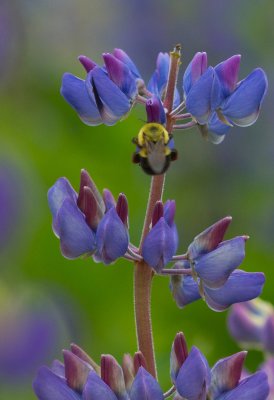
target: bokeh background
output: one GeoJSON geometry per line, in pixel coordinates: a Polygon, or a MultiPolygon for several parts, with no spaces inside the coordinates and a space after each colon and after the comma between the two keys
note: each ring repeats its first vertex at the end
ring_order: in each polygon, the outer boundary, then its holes
{"type": "MultiPolygon", "coordinates": [[[[100,64],[100,53],[119,47],[130,53],[147,81],[155,67],[155,60],[159,51],[168,51],[179,41],[183,46],[182,72],[196,51],[207,51],[212,66],[236,53],[243,54],[240,77],[244,77],[255,67],[262,66],[268,74],[270,87],[259,119],[254,126],[244,129],[234,128],[221,145],[215,146],[204,141],[196,130],[176,134],[176,146],[181,157],[169,170],[166,185],[165,199],[177,199],[176,220],[180,235],[180,249],[182,253],[197,233],[223,216],[232,215],[233,221],[227,237],[245,233],[250,235],[243,268],[249,271],[264,271],[268,277],[262,297],[274,303],[274,247],[274,181],[273,80],[274,0],[244,0],[232,2],[217,0],[166,1],[162,0],[54,0],[0,0],[0,303],[0,398],[34,400],[31,385],[37,366],[61,357],[61,350],[73,342],[78,343],[98,361],[100,353],[112,353],[120,360],[124,352],[134,353],[136,346],[132,297],[132,265],[122,261],[108,267],[93,263],[92,259],[69,261],[61,257],[58,241],[52,233],[46,192],[59,176],[66,176],[77,189],[81,167],[88,169],[100,190],[107,187],[116,195],[121,191],[127,194],[130,206],[130,239],[137,244],[140,236],[149,187],[149,177],[144,175],[139,167],[131,163],[131,155],[134,150],[131,140],[141,127],[145,118],[142,110],[137,108],[127,119],[113,127],[86,127],[59,94],[62,73],[68,71],[83,77],[83,71],[77,60],[78,54],[86,54],[100,64]]],[[[199,346],[212,364],[220,358],[238,350],[226,329],[226,313],[214,313],[201,301],[183,310],[177,309],[169,291],[167,278],[156,278],[154,282],[152,311],[154,323],[155,344],[161,385],[167,390],[169,383],[169,351],[175,332],[184,330],[189,343],[199,346]]],[[[261,360],[259,353],[250,352],[247,363],[249,369],[253,371],[261,360]]]]}

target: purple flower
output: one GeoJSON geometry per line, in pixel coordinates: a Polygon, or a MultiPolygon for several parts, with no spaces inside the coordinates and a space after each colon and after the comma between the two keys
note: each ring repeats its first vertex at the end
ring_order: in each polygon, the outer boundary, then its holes
{"type": "Polygon", "coordinates": [[[272,305],[260,299],[256,299],[245,303],[234,305],[230,312],[228,320],[228,327],[231,334],[236,340],[246,347],[260,348],[269,353],[274,353],[274,309],[272,305]]]}
{"type": "Polygon", "coordinates": [[[260,369],[266,373],[268,378],[268,381],[270,389],[269,395],[267,398],[267,400],[272,400],[274,396],[274,358],[272,357],[270,358],[269,358],[261,365],[260,369]]]}
{"type": "Polygon", "coordinates": [[[95,260],[109,264],[125,254],[129,245],[127,220],[128,208],[126,198],[124,194],[120,194],[117,203],[117,205],[110,191],[105,190],[102,197],[98,191],[94,183],[86,171],[82,169],[79,194],[76,193],[66,178],[61,178],[49,189],[48,194],[49,206],[53,216],[53,230],[57,237],[60,238],[61,252],[67,258],[72,259],[86,255],[92,255],[95,260]]]}
{"type": "Polygon", "coordinates": [[[233,56],[217,65],[216,67],[207,66],[207,54],[198,52],[194,57],[187,68],[184,75],[183,84],[186,106],[187,110],[197,121],[201,129],[202,134],[207,135],[210,130],[209,138],[216,143],[220,143],[224,138],[230,127],[235,125],[243,127],[251,125],[256,122],[268,86],[266,74],[262,69],[258,68],[254,70],[242,81],[238,82],[238,76],[241,56],[237,55],[233,56]]]}
{"type": "Polygon", "coordinates": [[[123,367],[119,365],[115,358],[110,355],[103,355],[101,358],[101,368],[81,349],[75,345],[71,345],[71,351],[63,351],[64,359],[64,365],[58,361],[54,361],[51,368],[45,367],[41,367],[34,382],[33,387],[36,395],[39,400],[51,400],[55,399],[74,400],[78,399],[89,400],[138,400],[146,398],[148,400],[164,400],[163,393],[158,383],[139,362],[140,353],[136,353],[134,361],[127,354],[124,358],[123,367]]]}
{"type": "Polygon", "coordinates": [[[115,49],[113,54],[103,54],[104,66],[100,67],[94,62],[87,57],[81,55],[79,58],[87,73],[85,81],[69,73],[64,73],[61,90],[61,93],[65,99],[76,111],[84,123],[92,126],[101,124],[112,125],[127,115],[135,101],[138,94],[138,90],[142,85],[142,81],[135,65],[125,52],[119,49],[115,49]]]}
{"type": "Polygon", "coordinates": [[[176,226],[174,221],[175,211],[175,201],[168,200],[163,206],[162,202],[157,202],[154,211],[152,219],[152,228],[145,238],[142,249],[142,255],[146,263],[157,272],[159,272],[169,263],[176,252],[178,245],[178,235],[176,226]]]}
{"type": "Polygon", "coordinates": [[[254,298],[260,295],[265,279],[263,273],[247,273],[240,270],[234,271],[244,259],[245,253],[244,249],[246,237],[240,236],[226,241],[222,241],[225,233],[231,221],[231,217],[226,217],[216,223],[197,236],[189,246],[186,259],[175,264],[175,270],[180,268],[192,270],[192,273],[187,276],[176,275],[172,276],[170,287],[174,297],[178,306],[182,307],[202,297],[205,299],[209,307],[216,311],[223,311],[232,304],[249,300],[254,298]]]}

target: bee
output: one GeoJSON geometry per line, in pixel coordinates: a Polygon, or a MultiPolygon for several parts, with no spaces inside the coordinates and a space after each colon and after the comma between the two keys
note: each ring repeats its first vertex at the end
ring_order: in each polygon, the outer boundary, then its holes
{"type": "Polygon", "coordinates": [[[147,174],[152,175],[159,175],[164,173],[169,168],[170,162],[177,159],[177,150],[173,148],[174,143],[171,135],[170,135],[162,124],[152,122],[154,123],[146,123],[140,130],[137,137],[133,139],[133,143],[137,145],[137,149],[133,156],[133,162],[138,163],[147,174]]]}

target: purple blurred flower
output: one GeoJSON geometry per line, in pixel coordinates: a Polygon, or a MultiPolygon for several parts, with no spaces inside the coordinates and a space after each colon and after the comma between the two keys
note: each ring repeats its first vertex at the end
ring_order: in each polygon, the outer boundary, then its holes
{"type": "Polygon", "coordinates": [[[142,254],[145,262],[157,272],[159,272],[163,269],[165,265],[169,263],[176,252],[178,245],[178,235],[176,225],[174,221],[175,211],[175,201],[168,200],[164,206],[162,202],[157,202],[155,206],[152,221],[152,228],[145,238],[142,250],[142,254]]]}
{"type": "Polygon", "coordinates": [[[55,399],[74,400],[78,399],[91,400],[138,400],[142,399],[153,400],[164,400],[163,393],[157,381],[149,374],[144,366],[138,362],[144,358],[137,352],[133,361],[129,355],[125,355],[122,368],[111,355],[103,355],[101,358],[101,368],[81,349],[77,345],[72,345],[70,351],[65,350],[63,353],[64,357],[64,365],[58,361],[54,361],[51,368],[43,366],[39,370],[33,385],[36,396],[40,400],[51,400],[55,399]]]}
{"type": "Polygon", "coordinates": [[[260,299],[256,299],[245,303],[234,305],[230,312],[228,320],[228,327],[231,334],[242,346],[253,348],[259,348],[269,353],[274,353],[274,309],[272,305],[260,299]]]}
{"type": "Polygon", "coordinates": [[[269,395],[267,398],[267,400],[273,400],[274,396],[274,358],[272,357],[271,357],[261,365],[260,369],[266,373],[268,378],[268,381],[270,389],[269,395]]]}
{"type": "Polygon", "coordinates": [[[237,125],[242,127],[249,126],[256,122],[258,117],[262,102],[266,93],[268,84],[266,74],[262,69],[258,68],[254,70],[242,81],[238,82],[238,77],[241,55],[236,55],[222,62],[215,67],[207,66],[207,53],[197,52],[184,73],[183,85],[186,105],[187,110],[197,121],[201,130],[202,134],[208,136],[214,143],[220,143],[224,138],[230,127],[237,125]]]}
{"type": "Polygon", "coordinates": [[[94,183],[86,171],[82,169],[79,194],[76,193],[66,178],[61,178],[49,189],[48,196],[49,206],[53,216],[53,231],[60,240],[62,254],[69,259],[73,259],[85,255],[92,255],[95,260],[109,264],[125,254],[129,245],[127,220],[128,216],[128,207],[126,198],[124,194],[120,194],[117,203],[117,205],[110,191],[105,190],[102,197],[98,191],[94,183]]]}
{"type": "Polygon", "coordinates": [[[187,276],[177,275],[172,276],[170,286],[172,292],[178,306],[182,307],[202,297],[205,299],[209,307],[216,311],[223,311],[232,304],[249,300],[259,296],[261,292],[265,279],[263,273],[249,273],[239,270],[234,271],[243,261],[245,254],[245,236],[240,236],[226,241],[222,241],[225,233],[231,221],[231,217],[226,217],[214,224],[198,235],[190,245],[185,260],[180,261],[175,264],[174,268],[178,269],[182,268],[193,272],[187,276]]]}

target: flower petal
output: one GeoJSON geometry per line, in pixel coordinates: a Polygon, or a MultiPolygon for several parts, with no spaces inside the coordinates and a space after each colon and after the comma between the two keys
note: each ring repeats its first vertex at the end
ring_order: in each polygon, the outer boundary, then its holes
{"type": "Polygon", "coordinates": [[[189,113],[191,113],[200,124],[204,124],[207,123],[211,114],[211,106],[212,88],[214,77],[214,71],[212,67],[209,67],[205,73],[200,77],[192,87],[188,94],[186,98],[186,107],[189,113]]]}
{"type": "Polygon", "coordinates": [[[62,95],[69,104],[75,109],[82,121],[86,124],[91,126],[95,126],[101,124],[102,120],[96,104],[93,100],[89,95],[86,88],[85,81],[69,73],[65,73],[63,76],[61,91],[62,95]]]}
{"type": "Polygon", "coordinates": [[[265,281],[265,277],[263,273],[249,273],[239,270],[232,273],[225,284],[221,288],[217,289],[204,288],[206,301],[209,307],[215,311],[222,311],[226,309],[231,305],[235,303],[238,303],[254,299],[260,295],[265,281]]]}
{"type": "Polygon", "coordinates": [[[39,400],[81,400],[81,396],[75,392],[67,386],[66,380],[56,375],[47,367],[43,366],[39,370],[36,378],[33,384],[33,388],[35,393],[39,400]]]}
{"type": "Polygon", "coordinates": [[[266,400],[269,393],[269,387],[267,379],[267,375],[264,372],[260,371],[242,380],[238,386],[234,389],[224,394],[217,399],[219,400],[266,400]]]}
{"type": "Polygon", "coordinates": [[[110,78],[120,89],[129,99],[134,99],[137,94],[137,90],[136,79],[134,78],[127,65],[118,59],[113,55],[108,53],[104,53],[103,57],[108,75],[110,78]]]}
{"type": "Polygon", "coordinates": [[[84,216],[75,203],[69,199],[66,199],[63,203],[58,213],[57,218],[57,223],[59,227],[60,235],[60,241],[62,254],[67,258],[72,259],[76,258],[85,254],[93,252],[95,249],[95,236],[93,232],[89,227],[86,222],[84,216]]]}
{"type": "Polygon", "coordinates": [[[71,185],[69,181],[65,178],[59,178],[52,187],[48,190],[48,199],[49,207],[53,216],[53,230],[55,234],[59,237],[60,233],[60,229],[56,218],[59,211],[65,199],[69,199],[76,203],[78,197],[76,192],[71,185]]]}
{"type": "Polygon", "coordinates": [[[86,362],[81,359],[70,351],[64,349],[63,353],[65,370],[65,376],[67,381],[67,385],[72,389],[78,392],[82,392],[83,389],[88,377],[89,373],[93,368],[86,362]]]}
{"type": "Polygon", "coordinates": [[[111,79],[107,75],[102,68],[96,67],[87,75],[86,83],[89,95],[92,97],[94,96],[95,102],[101,116],[103,123],[107,125],[113,125],[129,112],[131,105],[130,101],[127,97],[111,79]]]}
{"type": "Polygon", "coordinates": [[[203,282],[206,287],[213,288],[218,288],[224,284],[227,280],[232,271],[240,265],[243,260],[245,256],[245,237],[237,237],[227,241],[222,242],[216,249],[208,253],[201,256],[195,260],[195,269],[198,275],[203,282]]]}
{"type": "Polygon", "coordinates": [[[106,383],[94,372],[90,372],[88,379],[83,392],[83,400],[117,400],[117,397],[115,395],[106,383]]]}
{"type": "Polygon", "coordinates": [[[249,76],[243,80],[232,94],[224,102],[221,107],[222,112],[227,119],[231,121],[236,125],[244,127],[254,124],[258,117],[261,105],[266,93],[268,84],[265,72],[261,69],[257,67],[249,76]]]}
{"type": "Polygon", "coordinates": [[[274,353],[274,314],[270,315],[266,321],[266,322],[262,332],[262,340],[264,348],[268,353],[274,353]]]}
{"type": "Polygon", "coordinates": [[[193,241],[188,248],[188,253],[191,259],[193,260],[200,256],[200,255],[205,254],[213,250],[221,243],[228,228],[233,218],[229,216],[218,221],[212,225],[195,237],[193,241]]]}
{"type": "Polygon", "coordinates": [[[207,362],[205,358],[198,348],[193,347],[190,352],[187,358],[180,369],[177,377],[175,386],[179,394],[184,398],[188,400],[206,400],[207,390],[209,384],[210,376],[210,371],[207,362]]]}
{"type": "MultiPolygon", "coordinates": [[[[170,289],[172,293],[178,307],[182,308],[187,305],[201,298],[199,291],[198,285],[191,276],[173,275],[170,281],[170,289]]],[[[186,266],[182,266],[183,269],[186,266]]]]}
{"type": "Polygon", "coordinates": [[[96,254],[97,260],[102,259],[100,260],[106,264],[110,264],[118,258],[123,256],[126,252],[128,247],[129,242],[128,233],[126,228],[121,220],[118,215],[116,210],[113,206],[107,212],[99,223],[96,234],[97,252],[96,254]]]}
{"type": "Polygon", "coordinates": [[[140,367],[136,376],[133,382],[130,392],[130,400],[164,400],[163,393],[157,381],[142,367],[140,367]]]}
{"type": "Polygon", "coordinates": [[[153,268],[158,272],[171,260],[177,249],[177,241],[176,237],[175,232],[167,223],[163,216],[150,231],[146,237],[143,244],[142,253],[144,260],[153,268]]]}
{"type": "Polygon", "coordinates": [[[243,366],[247,352],[243,351],[231,356],[220,360],[215,364],[211,371],[211,383],[209,392],[211,400],[215,400],[223,393],[233,389],[237,386],[241,377],[243,366]]]}
{"type": "Polygon", "coordinates": [[[194,56],[192,60],[189,64],[184,74],[183,81],[183,88],[186,96],[189,92],[193,84],[203,75],[207,68],[207,53],[205,52],[197,52],[194,56]]]}
{"type": "Polygon", "coordinates": [[[125,385],[125,381],[123,371],[121,367],[113,356],[109,355],[102,355],[101,360],[101,377],[104,382],[109,386],[116,396],[118,400],[129,400],[125,385]]]}
{"type": "Polygon", "coordinates": [[[137,78],[141,78],[141,76],[135,64],[127,54],[127,53],[120,49],[115,48],[113,52],[113,55],[119,60],[126,64],[127,66],[130,70],[135,76],[137,78]]]}
{"type": "Polygon", "coordinates": [[[235,55],[220,63],[214,68],[219,78],[222,88],[223,93],[225,97],[229,96],[235,89],[237,85],[240,65],[241,57],[241,55],[235,55]]]}
{"type": "Polygon", "coordinates": [[[175,384],[178,373],[181,367],[187,358],[188,357],[188,353],[187,344],[183,333],[181,332],[176,334],[176,336],[172,345],[172,347],[170,357],[170,373],[172,381],[175,384]]]}

